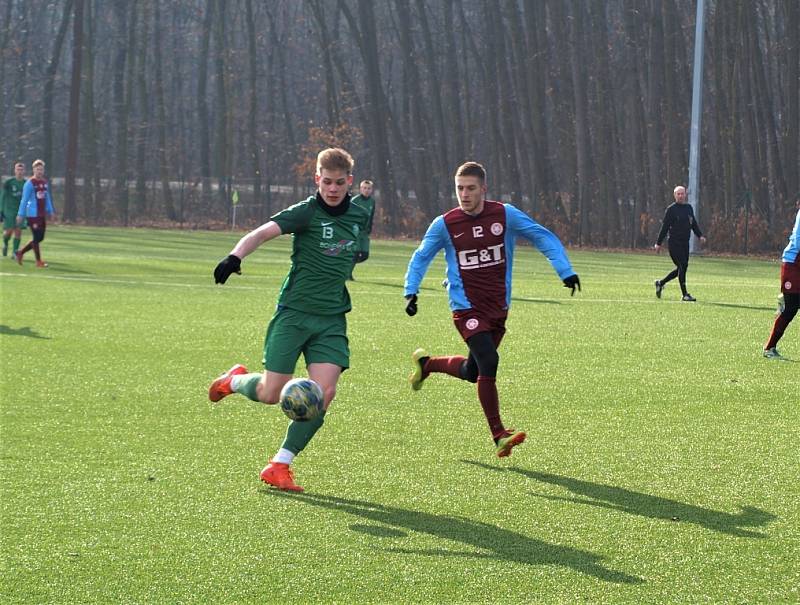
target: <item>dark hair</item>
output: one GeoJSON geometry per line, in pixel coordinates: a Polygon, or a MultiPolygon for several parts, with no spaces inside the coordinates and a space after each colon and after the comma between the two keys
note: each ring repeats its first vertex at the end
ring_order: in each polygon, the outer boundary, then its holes
{"type": "Polygon", "coordinates": [[[486,171],[482,165],[473,161],[468,161],[460,166],[457,170],[455,176],[477,176],[482,182],[486,182],[486,171]]]}

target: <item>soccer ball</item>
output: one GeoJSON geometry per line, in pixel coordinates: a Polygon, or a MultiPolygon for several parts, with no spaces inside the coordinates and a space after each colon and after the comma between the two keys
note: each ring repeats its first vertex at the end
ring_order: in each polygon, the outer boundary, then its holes
{"type": "Polygon", "coordinates": [[[324,407],[324,399],[322,389],[315,381],[305,378],[297,378],[287,382],[281,390],[279,404],[284,414],[292,420],[301,421],[307,421],[319,416],[324,407]]]}

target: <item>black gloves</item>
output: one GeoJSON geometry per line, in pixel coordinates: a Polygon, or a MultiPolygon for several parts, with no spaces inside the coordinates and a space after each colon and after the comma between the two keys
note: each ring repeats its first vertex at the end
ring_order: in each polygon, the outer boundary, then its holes
{"type": "Polygon", "coordinates": [[[232,273],[236,273],[241,275],[241,259],[236,256],[231,254],[218,263],[214,271],[215,284],[224,284],[232,273]]]}
{"type": "Polygon", "coordinates": [[[574,296],[576,288],[576,286],[578,291],[581,291],[581,286],[579,278],[577,274],[573,274],[563,280],[563,285],[567,288],[571,288],[571,296],[574,296]]]}
{"type": "Polygon", "coordinates": [[[405,297],[408,302],[406,306],[405,311],[409,316],[414,316],[417,312],[417,294],[410,294],[405,297]]]}

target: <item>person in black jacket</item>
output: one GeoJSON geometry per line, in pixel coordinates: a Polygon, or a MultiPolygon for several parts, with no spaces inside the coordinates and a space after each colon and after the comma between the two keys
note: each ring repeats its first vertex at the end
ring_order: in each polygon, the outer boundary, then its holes
{"type": "Polygon", "coordinates": [[[668,282],[678,277],[682,293],[682,302],[693,302],[697,300],[686,290],[686,275],[689,259],[689,240],[692,230],[699,238],[702,243],[706,242],[694,216],[693,207],[687,203],[686,188],[680,185],[675,187],[673,194],[675,201],[666,210],[654,249],[659,253],[664,238],[668,236],[668,248],[670,256],[676,268],[662,279],[655,281],[655,292],[657,297],[661,298],[663,289],[668,282]]]}

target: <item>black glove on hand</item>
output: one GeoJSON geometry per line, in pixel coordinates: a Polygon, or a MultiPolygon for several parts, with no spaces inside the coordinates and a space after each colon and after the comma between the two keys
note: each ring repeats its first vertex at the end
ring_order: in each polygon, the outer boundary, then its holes
{"type": "Polygon", "coordinates": [[[578,291],[581,291],[581,286],[579,278],[577,274],[573,274],[563,280],[564,287],[571,289],[571,296],[574,296],[576,288],[576,286],[578,291]]]}
{"type": "Polygon", "coordinates": [[[417,294],[410,294],[405,297],[408,302],[406,306],[405,311],[408,315],[413,317],[417,312],[417,294]]]}
{"type": "Polygon", "coordinates": [[[224,284],[232,273],[236,273],[241,275],[241,259],[236,256],[231,254],[218,263],[214,271],[215,284],[224,284]]]}

